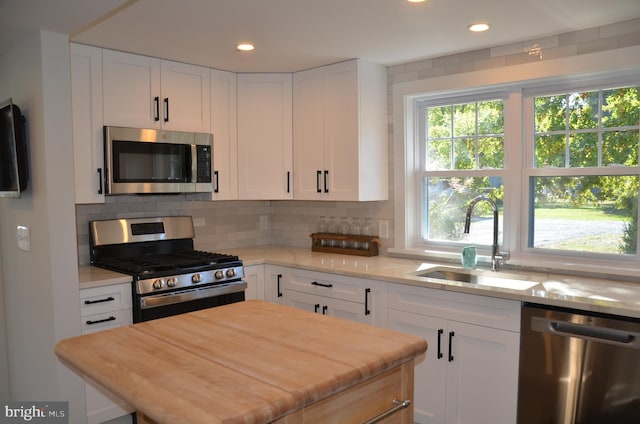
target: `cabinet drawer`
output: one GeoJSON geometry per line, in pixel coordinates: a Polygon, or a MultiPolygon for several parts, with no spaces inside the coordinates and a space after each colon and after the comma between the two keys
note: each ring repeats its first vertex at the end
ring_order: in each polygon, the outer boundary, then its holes
{"type": "Polygon", "coordinates": [[[487,297],[426,288],[399,284],[388,288],[388,307],[392,309],[451,320],[500,329],[520,332],[520,302],[511,300],[487,297]]]}
{"type": "Polygon", "coordinates": [[[132,313],[131,309],[122,309],[120,310],[103,312],[94,315],[82,316],[81,321],[81,333],[85,334],[131,324],[132,322],[132,313]]]}
{"type": "Polygon", "coordinates": [[[364,303],[365,299],[365,285],[363,280],[340,276],[321,273],[307,272],[297,270],[288,275],[284,282],[285,289],[343,300],[364,303]]]}
{"type": "MultiPolygon", "coordinates": [[[[397,367],[348,389],[312,404],[301,410],[293,413],[275,421],[275,424],[314,423],[363,423],[394,407],[393,400],[412,400],[413,374],[414,363],[411,361],[401,366],[397,367]]],[[[379,423],[397,423],[408,424],[412,422],[413,412],[412,404],[405,408],[401,408],[379,423]]]]}
{"type": "Polygon", "coordinates": [[[130,311],[132,306],[131,291],[131,283],[120,284],[98,287],[80,290],[81,316],[83,317],[108,312],[126,309],[130,311]]]}

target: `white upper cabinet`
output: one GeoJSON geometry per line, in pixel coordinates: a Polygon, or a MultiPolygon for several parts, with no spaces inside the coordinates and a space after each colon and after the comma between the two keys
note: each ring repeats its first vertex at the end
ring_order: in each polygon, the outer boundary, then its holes
{"type": "Polygon", "coordinates": [[[291,199],[293,194],[292,161],[292,75],[288,74],[237,74],[238,112],[238,185],[239,199],[266,200],[291,199]]]}
{"type": "Polygon", "coordinates": [[[201,132],[210,133],[210,72],[208,68],[115,51],[103,50],[103,79],[104,121],[105,125],[145,128],[161,128],[171,130],[201,132]]]}
{"type": "Polygon", "coordinates": [[[294,198],[304,200],[336,200],[355,201],[388,200],[388,132],[386,67],[359,60],[352,60],[336,64],[295,73],[293,77],[293,133],[294,155],[294,198]]]}
{"type": "Polygon", "coordinates": [[[101,49],[72,43],[70,49],[73,143],[75,190],[75,202],[79,204],[101,203],[105,202],[102,180],[104,162],[103,143],[102,57],[101,49]]]}
{"type": "Polygon", "coordinates": [[[237,102],[236,73],[227,72],[211,69],[210,73],[211,93],[211,132],[213,136],[213,178],[214,190],[212,194],[212,200],[234,200],[238,198],[237,170],[237,102]]]}

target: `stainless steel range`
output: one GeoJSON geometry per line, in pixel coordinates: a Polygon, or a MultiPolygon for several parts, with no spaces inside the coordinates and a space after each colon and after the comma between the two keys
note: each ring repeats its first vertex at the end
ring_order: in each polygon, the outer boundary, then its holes
{"type": "Polygon", "coordinates": [[[193,240],[195,234],[191,217],[187,216],[142,218],[90,221],[89,226],[92,265],[131,275],[133,279],[133,322],[135,323],[245,300],[244,292],[246,286],[242,261],[237,256],[194,250],[193,240]]]}

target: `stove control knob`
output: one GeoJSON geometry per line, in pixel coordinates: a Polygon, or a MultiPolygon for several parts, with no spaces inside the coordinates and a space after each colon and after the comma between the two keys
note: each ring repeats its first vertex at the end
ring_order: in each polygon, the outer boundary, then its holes
{"type": "Polygon", "coordinates": [[[228,269],[227,268],[226,275],[229,278],[233,278],[236,274],[235,275],[235,270],[232,268],[228,269]]]}
{"type": "Polygon", "coordinates": [[[167,286],[170,287],[175,287],[177,283],[176,279],[175,277],[171,277],[167,279],[167,286]]]}
{"type": "Polygon", "coordinates": [[[158,279],[153,282],[153,288],[157,290],[163,288],[164,286],[164,281],[160,279],[158,279]]]}
{"type": "Polygon", "coordinates": [[[224,274],[222,270],[217,270],[214,275],[216,280],[222,280],[220,279],[224,278],[224,274]]]}
{"type": "Polygon", "coordinates": [[[197,274],[193,274],[191,278],[193,284],[194,283],[200,283],[202,280],[202,276],[200,274],[196,273],[197,274]]]}

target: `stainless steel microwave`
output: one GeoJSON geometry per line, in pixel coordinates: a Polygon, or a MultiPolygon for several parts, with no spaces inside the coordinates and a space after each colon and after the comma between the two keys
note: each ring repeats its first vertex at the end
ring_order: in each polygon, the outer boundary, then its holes
{"type": "Polygon", "coordinates": [[[212,179],[212,134],[105,126],[104,131],[105,165],[105,193],[111,195],[119,194],[182,193],[211,192],[213,188],[212,179]]]}

